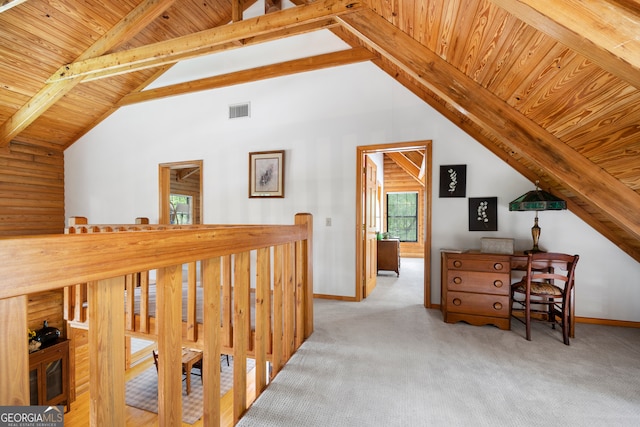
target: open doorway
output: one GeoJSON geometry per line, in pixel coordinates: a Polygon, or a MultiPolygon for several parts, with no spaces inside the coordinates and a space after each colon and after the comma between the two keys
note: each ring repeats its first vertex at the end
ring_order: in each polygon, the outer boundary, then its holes
{"type": "MultiPolygon", "coordinates": [[[[372,232],[371,205],[371,173],[367,160],[376,153],[385,155],[401,168],[420,183],[422,193],[420,198],[421,202],[420,217],[423,227],[419,235],[424,263],[423,279],[424,283],[424,292],[423,305],[427,308],[431,308],[431,288],[430,284],[431,266],[431,140],[364,146],[357,147],[356,218],[356,301],[361,301],[371,289],[371,265],[377,263],[376,254],[374,249],[376,242],[371,240],[377,238],[376,233],[372,232]],[[421,152],[423,157],[420,166],[410,159],[414,152],[421,152]]],[[[378,190],[377,203],[385,203],[380,190],[378,190]]],[[[375,221],[375,227],[381,232],[381,221],[375,221]]],[[[384,215],[377,214],[383,219],[384,215]]]]}
{"type": "Polygon", "coordinates": [[[159,224],[201,224],[203,216],[202,207],[202,160],[159,164],[159,224]]]}

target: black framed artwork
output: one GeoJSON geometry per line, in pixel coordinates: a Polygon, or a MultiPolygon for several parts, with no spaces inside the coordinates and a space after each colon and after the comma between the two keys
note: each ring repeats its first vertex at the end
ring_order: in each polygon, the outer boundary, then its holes
{"type": "Polygon", "coordinates": [[[483,198],[469,198],[469,231],[498,231],[497,216],[497,197],[485,197],[483,198]]]}
{"type": "Polygon", "coordinates": [[[440,183],[439,198],[464,198],[466,195],[466,165],[440,165],[440,183]]]}
{"type": "Polygon", "coordinates": [[[254,152],[249,153],[249,198],[262,198],[269,197],[284,198],[284,170],[285,150],[254,152]]]}

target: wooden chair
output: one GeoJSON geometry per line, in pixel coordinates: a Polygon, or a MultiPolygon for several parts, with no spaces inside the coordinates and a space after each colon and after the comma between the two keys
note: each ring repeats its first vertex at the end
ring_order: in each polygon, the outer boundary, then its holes
{"type": "Polygon", "coordinates": [[[564,345],[569,345],[570,328],[572,323],[572,316],[571,309],[574,290],[574,275],[579,256],[557,253],[547,253],[539,252],[528,254],[527,269],[526,274],[521,281],[513,284],[511,288],[512,305],[512,314],[519,309],[524,313],[524,319],[514,315],[515,318],[523,322],[526,326],[526,339],[531,341],[531,328],[532,314],[551,323],[553,330],[558,323],[562,328],[564,345]]]}
{"type": "MultiPolygon", "coordinates": [[[[154,359],[154,364],[157,372],[158,370],[158,354],[156,350],[152,350],[153,357],[154,359]]],[[[184,371],[184,366],[182,370],[183,376],[183,381],[187,380],[186,379],[186,374],[184,371]]]]}

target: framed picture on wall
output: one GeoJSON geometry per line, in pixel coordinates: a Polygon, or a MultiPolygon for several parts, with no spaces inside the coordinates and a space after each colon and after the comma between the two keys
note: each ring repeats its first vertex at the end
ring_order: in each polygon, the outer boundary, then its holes
{"type": "Polygon", "coordinates": [[[497,197],[486,197],[484,198],[469,198],[469,231],[498,231],[497,216],[497,197]]]}
{"type": "Polygon", "coordinates": [[[275,151],[253,152],[249,153],[249,198],[262,198],[267,197],[284,198],[284,166],[285,154],[284,150],[275,151]]]}
{"type": "Polygon", "coordinates": [[[439,198],[464,198],[466,195],[466,165],[442,165],[440,168],[440,185],[439,198]]]}

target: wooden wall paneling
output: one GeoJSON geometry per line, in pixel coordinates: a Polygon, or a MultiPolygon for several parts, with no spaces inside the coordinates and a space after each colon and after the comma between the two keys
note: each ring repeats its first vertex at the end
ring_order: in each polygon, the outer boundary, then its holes
{"type": "Polygon", "coordinates": [[[65,336],[65,323],[63,317],[62,307],[63,299],[63,290],[55,290],[32,294],[28,296],[28,312],[27,327],[33,330],[37,330],[43,328],[43,322],[47,321],[49,326],[57,328],[61,331],[61,335],[65,336]]]}
{"type": "Polygon", "coordinates": [[[14,142],[5,150],[0,150],[0,236],[7,236],[64,233],[64,160],[62,151],[52,150],[14,142]]]}

